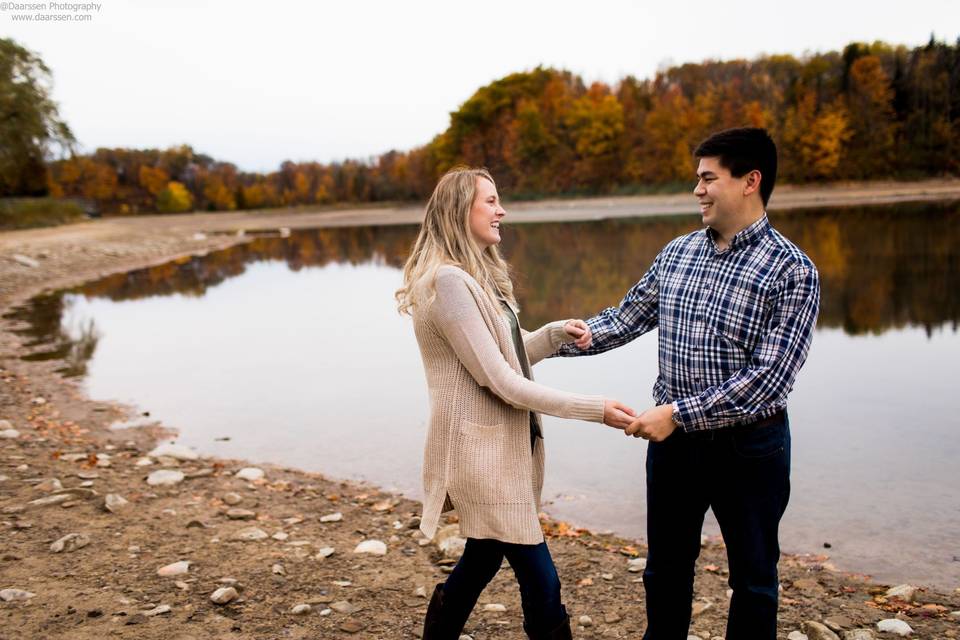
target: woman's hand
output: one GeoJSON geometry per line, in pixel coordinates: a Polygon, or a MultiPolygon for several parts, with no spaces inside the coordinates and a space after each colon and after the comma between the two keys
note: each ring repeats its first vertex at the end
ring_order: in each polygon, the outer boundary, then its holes
{"type": "Polygon", "coordinates": [[[590,328],[583,320],[575,319],[567,322],[563,327],[565,332],[574,339],[574,343],[579,349],[583,350],[589,348],[592,343],[592,333],[590,328]]]}
{"type": "Polygon", "coordinates": [[[630,426],[637,416],[635,411],[631,408],[615,400],[605,400],[604,405],[604,412],[603,423],[611,427],[623,430],[630,426]]]}

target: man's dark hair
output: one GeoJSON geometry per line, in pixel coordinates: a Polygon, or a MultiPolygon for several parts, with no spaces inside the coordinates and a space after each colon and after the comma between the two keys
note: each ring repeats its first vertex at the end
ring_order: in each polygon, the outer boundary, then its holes
{"type": "Polygon", "coordinates": [[[724,130],[713,134],[699,144],[694,153],[696,158],[713,157],[718,158],[720,165],[729,170],[732,176],[739,178],[754,170],[758,170],[761,175],[760,194],[765,208],[773,191],[777,175],[777,152],[775,144],[767,131],[763,128],[744,127],[724,130]]]}

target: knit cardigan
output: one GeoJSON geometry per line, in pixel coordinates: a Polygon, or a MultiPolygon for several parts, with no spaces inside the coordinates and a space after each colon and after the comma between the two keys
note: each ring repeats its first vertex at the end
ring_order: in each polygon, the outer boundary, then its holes
{"type": "MultiPolygon", "coordinates": [[[[422,470],[424,497],[420,530],[430,539],[436,533],[441,513],[456,509],[462,536],[536,545],[544,540],[538,517],[544,469],[543,439],[538,438],[531,453],[529,410],[565,418],[603,422],[604,398],[563,392],[533,382],[523,376],[509,325],[499,304],[492,301],[476,280],[458,267],[444,266],[437,271],[435,299],[413,312],[413,323],[426,374],[431,410],[422,470]]],[[[571,340],[563,329],[564,321],[556,321],[524,335],[524,344],[531,365],[556,351],[562,343],[571,340]]]]}

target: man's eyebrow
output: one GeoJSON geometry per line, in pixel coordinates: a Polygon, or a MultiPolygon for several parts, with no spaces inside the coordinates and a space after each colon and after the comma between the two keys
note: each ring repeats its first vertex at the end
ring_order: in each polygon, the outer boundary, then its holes
{"type": "Polygon", "coordinates": [[[708,170],[707,171],[699,172],[696,175],[701,178],[714,177],[717,175],[713,172],[708,170]]]}

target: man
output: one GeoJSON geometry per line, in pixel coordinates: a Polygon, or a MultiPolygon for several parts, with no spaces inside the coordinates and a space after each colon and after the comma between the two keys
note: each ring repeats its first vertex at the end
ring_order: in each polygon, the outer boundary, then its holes
{"type": "Polygon", "coordinates": [[[770,226],[765,210],[777,176],[776,146],[763,128],[737,128],[716,133],[700,144],[695,153],[699,161],[695,192],[705,228],[669,242],[640,281],[629,290],[619,307],[606,309],[587,321],[593,341],[589,350],[566,344],[556,355],[569,356],[600,353],[624,344],[654,328],[659,328],[659,374],[653,389],[656,406],[638,416],[625,433],[649,440],[646,463],[649,553],[644,574],[648,625],[644,640],[686,640],[690,620],[695,565],[705,511],[712,506],[727,547],[732,595],[726,635],[727,640],[775,639],[778,595],[778,526],[789,497],[790,434],[786,408],[787,396],[808,352],[819,307],[819,279],[815,266],[804,253],[770,226]]]}

